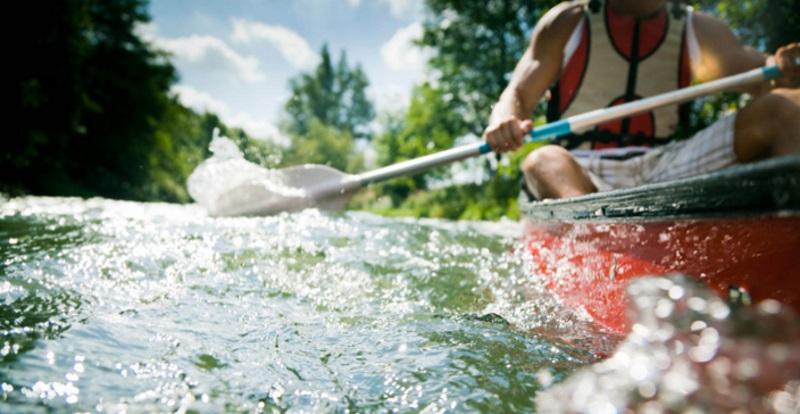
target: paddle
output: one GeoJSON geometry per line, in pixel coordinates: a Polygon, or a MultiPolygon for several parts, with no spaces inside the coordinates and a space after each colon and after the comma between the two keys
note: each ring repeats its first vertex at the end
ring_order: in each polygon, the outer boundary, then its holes
{"type": "MultiPolygon", "coordinates": [[[[273,172],[274,179],[280,181],[267,186],[259,183],[235,188],[221,195],[212,214],[218,216],[255,215],[269,215],[285,211],[295,211],[310,207],[335,210],[343,209],[354,193],[365,185],[401,176],[414,174],[431,168],[491,152],[490,146],[484,142],[476,142],[354,175],[347,174],[327,166],[311,164],[291,167],[273,172]]],[[[647,111],[655,108],[684,102],[697,97],[711,94],[747,84],[776,78],[782,75],[777,66],[766,66],[732,76],[620,105],[580,114],[535,128],[525,142],[548,140],[572,133],[580,133],[601,123],[647,111]]]]}

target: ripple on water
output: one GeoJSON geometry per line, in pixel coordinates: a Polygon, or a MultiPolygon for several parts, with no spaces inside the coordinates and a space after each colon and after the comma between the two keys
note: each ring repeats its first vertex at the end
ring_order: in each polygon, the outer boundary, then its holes
{"type": "MultiPolygon", "coordinates": [[[[173,411],[189,409],[205,412],[302,411],[483,411],[531,411],[537,408],[565,410],[575,383],[603,383],[609,377],[583,370],[566,380],[576,369],[603,370],[619,353],[596,365],[599,355],[610,355],[621,339],[597,330],[581,315],[560,307],[534,275],[527,254],[517,250],[518,223],[456,223],[433,220],[389,219],[361,213],[328,214],[313,210],[264,218],[210,218],[197,206],[33,197],[4,200],[0,206],[0,351],[0,412],[37,411],[173,411]]],[[[656,375],[665,358],[633,346],[646,340],[633,335],[622,342],[622,352],[654,370],[628,369],[619,388],[601,391],[613,407],[654,408],[644,405],[664,392],[656,375]],[[653,385],[628,387],[644,375],[653,385]]],[[[712,343],[753,356],[760,342],[736,342],[737,334],[720,326],[735,317],[727,315],[688,332],[669,331],[683,339],[685,354],[705,359],[712,343]]],[[[637,298],[659,304],[643,317],[680,324],[675,305],[660,301],[657,293],[639,292],[637,298]]],[[[798,343],[780,340],[765,345],[771,358],[783,358],[789,368],[798,343]]],[[[793,407],[798,391],[790,384],[767,395],[773,408],[793,407]]],[[[749,357],[731,360],[728,372],[749,377],[761,365],[749,357]]],[[[715,313],[711,294],[691,291],[708,306],[691,305],[715,313]]],[[[705,375],[717,378],[726,364],[706,362],[705,375]]],[[[668,364],[683,363],[666,348],[668,364]]],[[[703,391],[704,382],[697,379],[694,386],[703,391]]],[[[703,363],[688,358],[688,367],[703,363]]],[[[744,326],[760,325],[751,318],[744,326]]],[[[750,338],[764,339],[763,331],[750,338]]]]}
{"type": "MultiPolygon", "coordinates": [[[[513,253],[517,224],[453,223],[431,220],[388,219],[360,213],[328,214],[313,210],[267,218],[210,219],[196,206],[32,197],[8,200],[0,206],[0,231],[3,235],[3,342],[10,344],[0,369],[0,411],[49,407],[54,409],[156,411],[190,408],[206,411],[300,410],[409,411],[532,409],[532,397],[542,386],[538,378],[543,371],[558,379],[592,357],[570,345],[527,334],[502,319],[483,318],[515,280],[519,289],[527,277],[523,259],[513,253]]],[[[525,316],[510,303],[493,311],[514,322],[524,322],[525,316]]],[[[507,296],[522,301],[523,292],[507,296]]]]}

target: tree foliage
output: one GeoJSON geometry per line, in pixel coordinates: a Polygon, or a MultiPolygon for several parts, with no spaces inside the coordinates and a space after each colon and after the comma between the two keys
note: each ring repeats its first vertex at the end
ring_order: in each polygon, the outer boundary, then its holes
{"type": "Polygon", "coordinates": [[[62,195],[99,196],[143,200],[190,201],[185,184],[187,177],[207,155],[212,129],[217,128],[239,143],[248,158],[266,165],[276,164],[274,146],[250,139],[242,130],[227,128],[214,114],[199,114],[181,105],[169,91],[177,75],[167,57],[136,35],[136,25],[149,21],[145,0],[65,0],[60,2],[33,1],[20,4],[16,18],[22,20],[15,42],[19,43],[20,57],[15,59],[16,79],[16,135],[0,142],[0,190],[62,195]]]}
{"type": "MultiPolygon", "coordinates": [[[[536,22],[556,1],[512,0],[492,0],[485,2],[463,2],[455,0],[428,0],[423,35],[418,44],[434,52],[428,64],[435,75],[435,82],[415,87],[408,110],[399,118],[403,122],[386,122],[385,131],[376,140],[380,164],[387,164],[452,147],[460,137],[481,135],[492,106],[507,84],[514,66],[529,44],[531,31],[536,22]]],[[[394,209],[405,214],[452,218],[495,219],[504,215],[517,216],[516,200],[519,190],[519,160],[532,149],[528,146],[498,164],[500,168],[487,169],[488,181],[479,185],[444,188],[425,193],[425,177],[417,176],[384,184],[375,190],[374,199],[388,198],[391,202],[389,206],[357,200],[357,206],[384,213],[394,209]]],[[[439,169],[434,174],[442,175],[447,170],[439,169]]]]}
{"type": "Polygon", "coordinates": [[[490,0],[478,2],[468,2],[456,0],[428,0],[423,34],[419,44],[432,50],[433,55],[428,64],[436,75],[436,80],[443,93],[452,97],[461,120],[454,132],[457,136],[469,132],[476,135],[480,135],[494,103],[509,81],[511,72],[530,41],[530,34],[538,19],[551,7],[559,2],[554,0],[490,0]]]}
{"type": "Polygon", "coordinates": [[[696,8],[716,15],[729,23],[743,42],[764,52],[770,53],[775,52],[777,48],[800,40],[800,5],[797,1],[785,0],[741,0],[737,1],[727,0],[701,0],[692,2],[696,8]]]}
{"type": "Polygon", "coordinates": [[[122,0],[111,2],[80,0],[67,0],[60,2],[31,1],[20,5],[21,18],[26,24],[20,26],[15,41],[20,42],[21,56],[15,60],[20,67],[18,82],[18,139],[3,140],[1,173],[4,183],[23,186],[35,192],[59,192],[66,189],[69,193],[145,199],[150,195],[143,189],[151,179],[149,167],[151,153],[157,145],[155,132],[160,118],[170,103],[166,92],[175,78],[175,71],[162,55],[152,49],[134,33],[134,25],[148,20],[145,2],[138,0],[122,0]]]}
{"type": "Polygon", "coordinates": [[[320,62],[312,72],[301,74],[290,80],[291,97],[285,105],[286,117],[284,128],[288,133],[295,135],[304,135],[309,133],[315,120],[323,124],[348,133],[354,137],[362,138],[367,137],[366,125],[375,117],[373,106],[366,96],[366,89],[369,83],[365,74],[359,65],[350,68],[344,50],[340,56],[339,60],[334,66],[327,45],[323,45],[320,54],[320,62]]]}
{"type": "Polygon", "coordinates": [[[369,83],[360,65],[350,66],[347,61],[346,55],[343,51],[337,64],[333,64],[326,44],[321,48],[319,65],[308,73],[302,73],[290,80],[291,95],[285,106],[286,117],[282,123],[282,128],[292,139],[291,146],[285,151],[284,166],[306,163],[326,164],[338,169],[353,172],[363,168],[363,158],[356,150],[355,138],[370,139],[368,125],[375,116],[372,104],[366,95],[366,89],[369,83]]]}
{"type": "MultiPolygon", "coordinates": [[[[452,147],[454,138],[452,129],[460,123],[461,119],[457,113],[452,97],[445,94],[441,89],[435,88],[428,83],[424,83],[413,89],[410,104],[400,119],[385,119],[390,124],[376,139],[376,147],[379,165],[385,165],[404,160],[415,158],[452,147]],[[392,127],[392,123],[401,128],[392,127]]],[[[424,188],[423,176],[414,177],[417,187],[424,188]]]]}
{"type": "Polygon", "coordinates": [[[359,171],[363,166],[363,158],[356,152],[353,138],[347,130],[341,130],[333,126],[327,125],[317,119],[312,118],[306,134],[293,136],[291,147],[285,151],[282,165],[287,166],[309,163],[328,165],[339,170],[351,172],[359,171]]]}

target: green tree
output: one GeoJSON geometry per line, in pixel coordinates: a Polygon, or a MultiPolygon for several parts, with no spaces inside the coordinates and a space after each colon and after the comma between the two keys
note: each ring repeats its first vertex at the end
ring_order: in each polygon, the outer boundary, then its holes
{"type": "Polygon", "coordinates": [[[338,169],[354,172],[363,166],[363,157],[355,151],[355,139],[369,139],[368,125],[375,116],[373,107],[366,95],[366,89],[369,83],[359,64],[351,68],[347,61],[346,55],[343,51],[337,64],[333,64],[326,44],[321,50],[320,62],[315,69],[308,73],[303,73],[290,80],[291,96],[285,105],[286,116],[280,126],[293,140],[286,152],[282,164],[289,165],[308,163],[326,164],[338,169]]]}
{"type": "Polygon", "coordinates": [[[99,196],[145,200],[190,201],[184,183],[194,169],[207,155],[213,128],[217,128],[238,143],[249,160],[268,166],[277,165],[279,150],[273,145],[250,139],[243,131],[227,127],[213,114],[199,114],[181,105],[169,91],[177,75],[166,55],[140,39],[135,32],[136,25],[149,21],[145,0],[119,0],[111,2],[92,0],[67,0],[58,2],[32,1],[19,5],[19,18],[26,23],[18,27],[21,55],[15,64],[17,93],[16,135],[0,142],[0,190],[62,195],[99,196]]]}
{"type": "MultiPolygon", "coordinates": [[[[434,54],[427,64],[435,75],[435,82],[415,87],[408,110],[399,118],[384,118],[385,132],[375,138],[380,164],[389,164],[451,147],[459,137],[471,135],[480,137],[492,106],[508,82],[510,73],[529,43],[530,32],[538,18],[558,1],[508,0],[491,0],[479,3],[463,2],[456,0],[428,0],[423,35],[418,44],[431,50],[434,54]]],[[[518,163],[529,147],[509,156],[510,162],[501,163],[499,168],[490,171],[487,166],[488,181],[480,185],[455,186],[425,193],[425,176],[420,175],[383,184],[374,190],[374,205],[363,199],[357,201],[357,205],[383,213],[389,212],[380,200],[388,198],[394,211],[404,214],[452,218],[495,219],[504,215],[515,216],[519,177],[518,163]]],[[[446,177],[446,170],[438,169],[433,174],[446,177]]]]}
{"type": "MultiPolygon", "coordinates": [[[[446,96],[442,90],[434,87],[427,82],[413,88],[409,107],[402,114],[384,114],[382,118],[383,132],[374,139],[377,153],[377,160],[380,165],[387,165],[406,160],[415,158],[452,147],[456,137],[452,131],[458,129],[462,122],[450,96],[446,96]]],[[[397,207],[414,191],[426,188],[426,178],[441,176],[448,170],[440,168],[428,173],[393,180],[381,185],[381,194],[390,196],[393,206],[397,207]]]]}
{"type": "Polygon", "coordinates": [[[702,0],[692,2],[695,8],[717,15],[730,25],[743,42],[762,51],[772,53],[779,47],[792,42],[800,41],[800,4],[795,0],[742,0],[738,1],[726,0],[702,0]]]}
{"type": "Polygon", "coordinates": [[[481,2],[467,2],[456,0],[426,0],[427,12],[423,26],[423,35],[418,44],[433,50],[433,55],[427,64],[437,76],[437,84],[445,95],[451,96],[462,120],[458,129],[452,132],[457,136],[469,132],[479,136],[482,132],[493,105],[510,79],[510,73],[528,45],[532,28],[544,12],[556,4],[557,0],[538,1],[534,0],[489,0],[481,2]]]}
{"type": "Polygon", "coordinates": [[[147,22],[146,2],[139,0],[122,0],[111,2],[83,0],[68,0],[61,2],[31,1],[20,6],[18,17],[26,23],[18,27],[17,41],[22,54],[16,60],[19,66],[18,91],[18,137],[3,141],[0,175],[5,183],[22,187],[37,193],[92,195],[145,199],[148,193],[142,189],[150,182],[149,166],[151,153],[158,144],[155,135],[156,126],[169,103],[167,92],[176,72],[163,55],[141,40],[133,31],[137,24],[147,22]]]}
{"type": "Polygon", "coordinates": [[[351,172],[359,171],[363,166],[363,157],[355,151],[353,138],[347,130],[341,130],[333,126],[327,125],[317,119],[312,118],[306,134],[294,136],[291,147],[285,153],[282,165],[296,165],[306,163],[324,164],[340,170],[351,172]]]}
{"type": "Polygon", "coordinates": [[[351,68],[348,64],[345,52],[341,53],[339,61],[334,66],[327,45],[323,45],[320,54],[320,62],[312,72],[302,74],[290,80],[291,97],[284,106],[288,117],[285,121],[284,130],[293,135],[305,135],[310,131],[313,121],[316,120],[328,126],[344,131],[357,138],[368,138],[367,125],[375,116],[373,107],[366,95],[366,89],[370,83],[359,64],[351,68]]]}

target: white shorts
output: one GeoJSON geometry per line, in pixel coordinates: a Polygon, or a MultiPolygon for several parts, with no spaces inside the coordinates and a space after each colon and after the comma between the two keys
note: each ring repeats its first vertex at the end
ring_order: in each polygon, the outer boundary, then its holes
{"type": "Polygon", "coordinates": [[[664,146],[655,148],[635,147],[617,148],[593,151],[581,150],[572,151],[573,156],[584,169],[597,189],[602,192],[616,189],[633,187],[645,184],[683,178],[716,170],[736,164],[737,160],[734,150],[734,130],[736,113],[731,113],[720,119],[710,126],[698,132],[690,139],[670,143],[664,146]]]}

